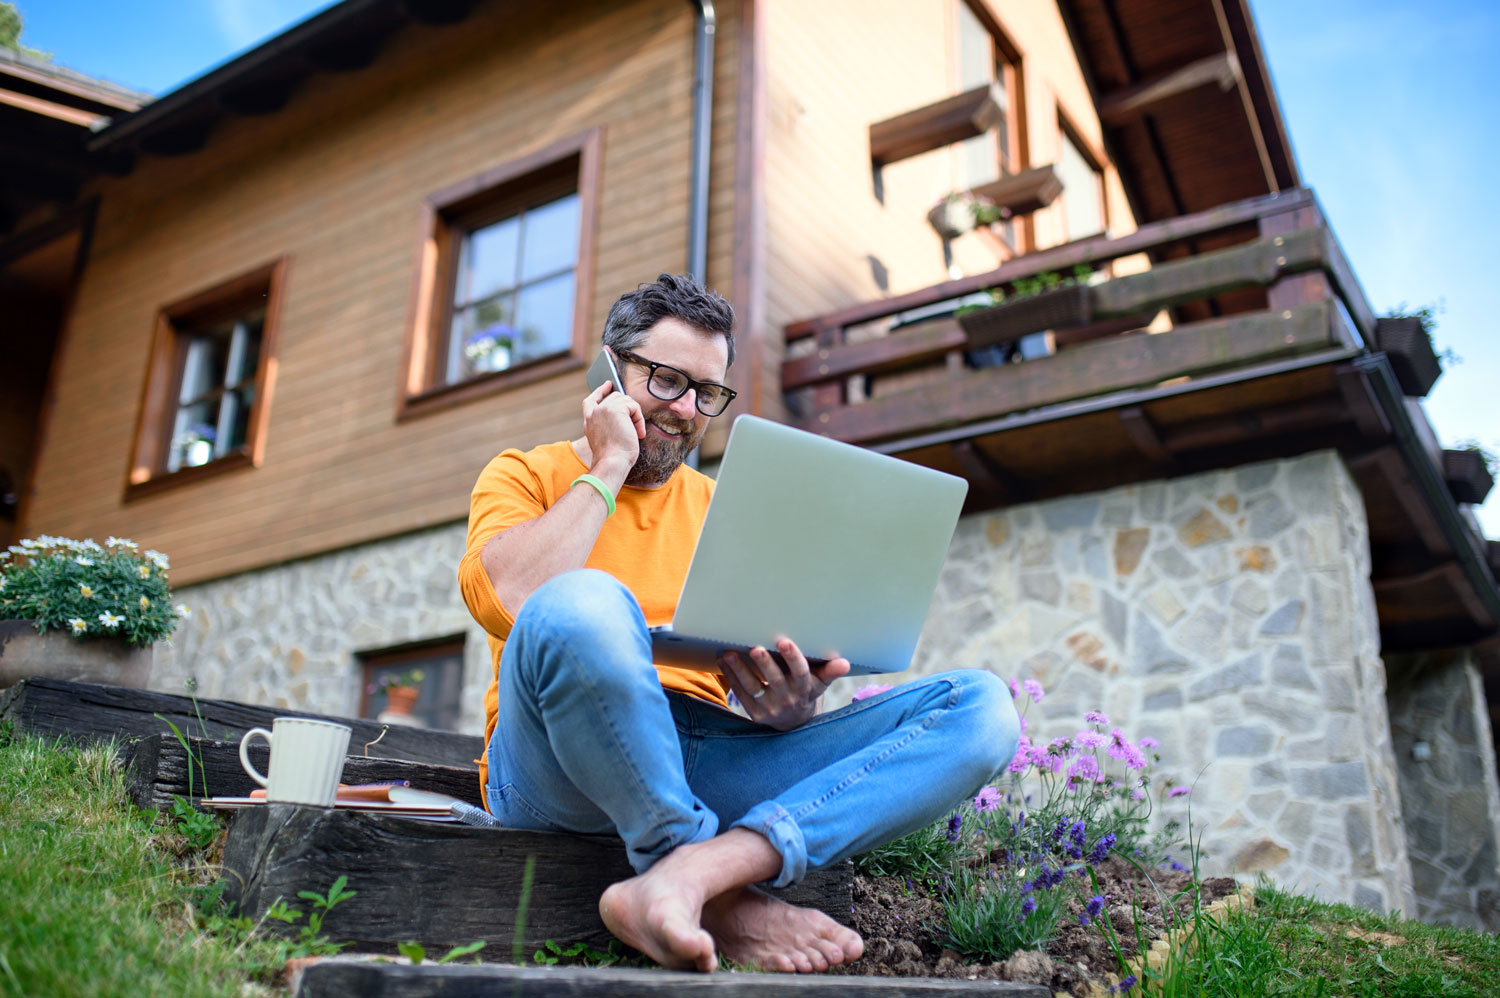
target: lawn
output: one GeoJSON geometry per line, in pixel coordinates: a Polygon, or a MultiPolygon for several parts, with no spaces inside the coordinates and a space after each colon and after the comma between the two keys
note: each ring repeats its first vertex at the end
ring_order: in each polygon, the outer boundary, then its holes
{"type": "MultiPolygon", "coordinates": [[[[284,907],[296,938],[287,938],[224,910],[213,884],[223,837],[217,822],[143,812],[130,805],[111,745],[77,748],[44,743],[0,729],[0,897],[0,996],[107,995],[268,995],[282,993],[284,963],[289,956],[332,951],[334,944],[284,907]]],[[[1161,971],[1135,983],[1130,994],[1235,996],[1264,995],[1452,996],[1493,994],[1500,975],[1500,943],[1493,937],[1318,902],[1261,884],[1254,909],[1200,918],[1191,956],[1172,958],[1161,971]]],[[[964,822],[977,832],[1002,809],[976,811],[970,803],[959,826],[948,820],[863,862],[864,913],[921,902],[931,917],[912,927],[913,946],[948,948],[967,940],[985,952],[955,955],[979,965],[993,964],[1015,929],[1012,900],[985,895],[981,884],[965,881],[967,900],[954,895],[954,884],[978,871],[958,829],[964,822]]],[[[1053,905],[1054,925],[1068,929],[1129,937],[1131,916],[1094,918],[1088,927],[1078,925],[1101,871],[1085,863],[1055,888],[1042,904],[1053,905]]],[[[1191,912],[1198,906],[1191,876],[1161,880],[1169,907],[1191,912]]],[[[1046,925],[1025,924],[1026,943],[1045,951],[1046,925]]],[[[320,898],[292,901],[315,916],[320,898]]],[[[1066,852],[1072,826],[1061,837],[1066,852]]]]}

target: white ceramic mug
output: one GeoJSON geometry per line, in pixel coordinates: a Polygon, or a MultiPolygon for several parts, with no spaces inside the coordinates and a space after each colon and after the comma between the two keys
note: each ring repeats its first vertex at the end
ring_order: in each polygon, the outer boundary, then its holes
{"type": "Polygon", "coordinates": [[[254,727],[242,737],[239,748],[240,761],[246,772],[267,790],[267,801],[305,804],[323,807],[334,806],[352,729],[345,725],[305,718],[279,717],[274,719],[272,731],[254,727]],[[269,777],[254,769],[248,757],[249,743],[258,736],[266,740],[270,748],[269,777]]]}

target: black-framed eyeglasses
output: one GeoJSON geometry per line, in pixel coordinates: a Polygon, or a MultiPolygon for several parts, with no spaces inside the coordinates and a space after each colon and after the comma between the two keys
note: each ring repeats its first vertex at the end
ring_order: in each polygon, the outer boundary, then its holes
{"type": "Polygon", "coordinates": [[[648,368],[647,389],[651,395],[663,401],[674,401],[686,393],[691,387],[695,392],[695,403],[698,410],[706,416],[714,417],[722,413],[736,396],[737,392],[722,384],[695,380],[679,369],[648,360],[626,349],[612,347],[613,352],[624,361],[648,368]]]}

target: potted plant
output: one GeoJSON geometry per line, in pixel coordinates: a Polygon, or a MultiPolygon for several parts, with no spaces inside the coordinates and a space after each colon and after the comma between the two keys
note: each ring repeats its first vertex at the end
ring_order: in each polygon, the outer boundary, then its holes
{"type": "Polygon", "coordinates": [[[1494,483],[1497,464],[1497,458],[1475,441],[1464,441],[1456,449],[1444,449],[1442,456],[1442,469],[1445,481],[1456,502],[1478,505],[1484,502],[1494,483]]]}
{"type": "Polygon", "coordinates": [[[930,224],[943,239],[952,239],[971,231],[980,225],[988,225],[1011,217],[1009,209],[995,204],[987,198],[977,197],[969,192],[951,192],[938,201],[929,209],[927,217],[930,224]]]}
{"type": "Polygon", "coordinates": [[[398,672],[384,672],[367,687],[367,694],[382,694],[387,699],[384,708],[379,712],[378,719],[387,723],[421,724],[413,715],[413,709],[420,696],[420,683],[426,678],[423,669],[416,668],[398,672]]]}
{"type": "Polygon", "coordinates": [[[511,355],[517,336],[516,329],[500,321],[468,336],[462,346],[472,372],[491,372],[507,369],[511,363],[511,355]]]}
{"type": "Polygon", "coordinates": [[[171,603],[167,556],[153,550],[140,552],[135,542],[110,536],[102,546],[91,539],[81,541],[47,535],[22,541],[0,554],[0,688],[35,675],[144,688],[150,676],[153,643],[168,638],[189,609],[171,603]]]}
{"type": "Polygon", "coordinates": [[[1403,303],[1389,316],[1376,319],[1375,348],[1385,353],[1403,393],[1409,396],[1422,397],[1428,393],[1442,372],[1439,354],[1431,338],[1435,325],[1435,309],[1430,306],[1408,311],[1403,303]]]}
{"type": "Polygon", "coordinates": [[[1091,301],[1088,288],[1093,272],[1086,264],[1078,264],[1067,277],[1054,272],[1044,272],[1028,278],[1018,278],[1013,282],[1009,294],[1002,288],[988,289],[992,304],[963,306],[955,312],[957,320],[967,335],[971,346],[978,347],[1016,340],[1025,335],[1051,329],[1087,324],[1091,317],[1091,301]]]}

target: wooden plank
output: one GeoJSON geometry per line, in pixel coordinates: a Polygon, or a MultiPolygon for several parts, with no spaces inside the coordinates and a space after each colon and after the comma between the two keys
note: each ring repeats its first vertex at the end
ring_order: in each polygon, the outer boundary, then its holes
{"type": "Polygon", "coordinates": [[[941,283],[903,295],[861,303],[815,317],[790,323],[785,328],[785,337],[788,342],[814,335],[819,328],[850,326],[954,298],[1050,270],[1061,271],[1081,263],[1098,264],[1244,224],[1273,211],[1282,212],[1313,201],[1311,191],[1300,189],[1276,195],[1262,196],[1224,205],[1202,212],[1151,223],[1119,238],[1103,235],[1024,255],[988,272],[941,283]]]}
{"type": "MultiPolygon", "coordinates": [[[[293,899],[299,890],[323,890],[340,874],[358,895],[333,909],[323,925],[330,940],[355,942],[362,949],[390,951],[398,941],[417,939],[425,944],[454,945],[479,939],[511,941],[515,936],[522,880],[528,857],[536,861],[522,938],[527,955],[550,939],[565,944],[582,941],[603,950],[611,939],[596,910],[605,887],[634,875],[620,839],[435,823],[364,813],[275,804],[234,812],[223,858],[225,895],[243,915],[258,919],[279,898],[293,899]]],[[[799,886],[774,893],[794,904],[817,908],[845,925],[852,919],[852,864],[846,862],[830,869],[810,872],[799,886]]]]}
{"type": "MultiPolygon", "coordinates": [[[[247,796],[259,786],[241,767],[238,742],[190,738],[186,749],[174,735],[157,734],[131,742],[121,752],[130,797],[140,808],[170,809],[174,797],[247,796]],[[189,790],[189,752],[194,763],[189,790]]],[[[341,781],[352,784],[407,780],[413,787],[449,795],[483,808],[476,767],[447,766],[403,760],[371,758],[353,753],[346,758],[341,781]]],[[[259,739],[248,750],[253,764],[263,773],[268,772],[269,748],[259,739]]],[[[364,746],[350,746],[357,754],[364,746]]]]}
{"type": "MultiPolygon", "coordinates": [[[[315,963],[303,970],[295,998],[343,998],[350,995],[377,995],[389,998],[469,998],[492,995],[519,998],[678,998],[684,996],[726,998],[758,998],[769,994],[789,998],[896,998],[900,996],[1000,995],[1009,998],[1051,998],[1046,986],[1005,981],[975,981],[925,978],[842,975],[769,975],[754,973],[718,973],[707,975],[676,971],[611,967],[546,967],[502,965],[425,964],[414,966],[332,958],[315,963]]],[[[492,945],[481,954],[496,959],[505,947],[492,945]]]]}
{"type": "Polygon", "coordinates": [[[1139,451],[1151,462],[1170,468],[1175,463],[1173,455],[1162,438],[1158,429],[1147,413],[1139,406],[1129,406],[1118,411],[1118,417],[1128,436],[1139,451]]]}
{"type": "Polygon", "coordinates": [[[1280,313],[1259,312],[1195,323],[1159,334],[1140,333],[1096,341],[1028,363],[981,370],[937,384],[816,413],[805,425],[812,431],[849,442],[867,443],[917,431],[932,431],[985,418],[1197,374],[1310,350],[1329,343],[1329,305],[1315,304],[1280,313]]]}
{"type": "Polygon", "coordinates": [[[1150,270],[1105,281],[1090,288],[1093,315],[1102,318],[1150,313],[1247,287],[1272,285],[1284,274],[1299,273],[1323,266],[1326,261],[1326,230],[1316,228],[1271,237],[1154,266],[1150,270]]]}
{"type": "Polygon", "coordinates": [[[1009,208],[1014,215],[1027,214],[1048,206],[1062,193],[1063,185],[1051,164],[1036,167],[1003,177],[995,181],[975,187],[971,192],[976,196],[989,199],[999,206],[1009,208]]]}
{"type": "Polygon", "coordinates": [[[1002,120],[1005,97],[994,82],[869,125],[870,158],[876,165],[885,165],[982,134],[1002,120]]]}
{"type": "Polygon", "coordinates": [[[1234,89],[1241,75],[1239,62],[1232,50],[1208,56],[1142,83],[1120,89],[1103,96],[1097,102],[1098,117],[1107,125],[1118,126],[1150,112],[1163,102],[1211,84],[1223,91],[1234,89]]]}
{"type": "Polygon", "coordinates": [[[36,677],[22,681],[0,695],[0,721],[10,720],[18,730],[37,735],[94,741],[112,737],[133,738],[172,733],[168,720],[186,735],[236,742],[250,727],[270,727],[276,717],[304,717],[344,724],[352,729],[350,753],[364,755],[366,743],[374,742],[384,727],[389,729],[382,739],[368,748],[369,757],[400,759],[462,768],[472,766],[485,747],[480,736],[394,725],[384,725],[372,720],[341,717],[206,698],[192,698],[152,691],[36,677]]]}
{"type": "Polygon", "coordinates": [[[812,354],[785,361],[782,367],[782,388],[788,390],[856,374],[888,373],[938,359],[953,350],[960,349],[967,344],[966,335],[953,318],[946,317],[904,328],[879,338],[858,343],[821,347],[812,354]]]}

